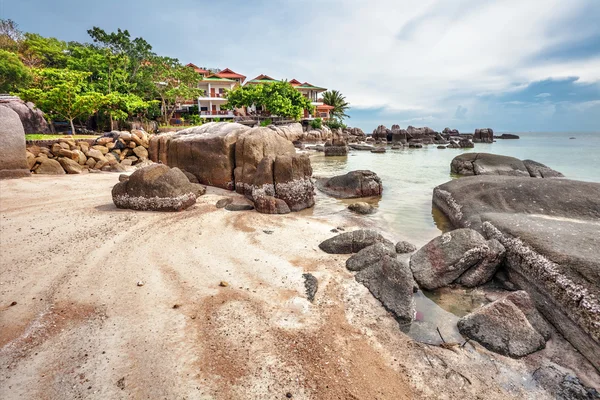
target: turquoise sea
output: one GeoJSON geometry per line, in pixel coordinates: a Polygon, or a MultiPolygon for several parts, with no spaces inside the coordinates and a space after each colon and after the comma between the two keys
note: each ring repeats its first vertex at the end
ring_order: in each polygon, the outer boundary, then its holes
{"type": "MultiPolygon", "coordinates": [[[[440,233],[432,214],[432,194],[434,187],[455,178],[450,175],[450,163],[455,156],[464,152],[485,152],[511,156],[521,159],[531,159],[545,164],[563,173],[567,178],[579,180],[600,182],[600,133],[517,133],[521,138],[517,140],[499,140],[491,144],[475,144],[475,149],[439,149],[434,145],[426,146],[422,149],[391,150],[389,145],[385,154],[375,154],[368,151],[360,151],[352,150],[347,157],[324,157],[322,152],[311,157],[314,175],[324,177],[342,174],[356,169],[368,169],[376,172],[383,181],[384,189],[382,198],[367,199],[379,209],[375,214],[363,217],[383,231],[391,233],[399,239],[409,240],[417,245],[423,245],[440,233]]],[[[325,216],[334,214],[351,215],[346,206],[356,200],[340,200],[318,193],[316,206],[312,212],[316,216],[325,216]]]]}

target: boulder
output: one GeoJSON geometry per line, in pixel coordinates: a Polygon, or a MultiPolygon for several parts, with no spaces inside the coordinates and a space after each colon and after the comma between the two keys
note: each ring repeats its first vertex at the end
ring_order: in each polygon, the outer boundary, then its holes
{"type": "Polygon", "coordinates": [[[61,175],[65,174],[65,171],[59,162],[53,159],[45,158],[38,157],[39,165],[35,168],[34,173],[36,174],[57,175],[61,175]]]}
{"type": "Polygon", "coordinates": [[[26,153],[25,138],[25,134],[21,120],[18,114],[10,108],[0,106],[0,179],[24,177],[30,175],[30,171],[26,153]]]}
{"type": "Polygon", "coordinates": [[[180,211],[195,204],[197,197],[205,193],[205,188],[201,185],[191,183],[182,171],[177,168],[173,168],[160,164],[154,164],[147,167],[136,170],[128,179],[115,185],[112,190],[113,201],[118,208],[127,208],[137,210],[168,211],[180,211]]]}
{"type": "Polygon", "coordinates": [[[493,129],[489,128],[485,128],[481,129],[475,129],[475,131],[473,137],[473,142],[476,143],[493,143],[493,139],[494,137],[493,133],[493,129]]]}
{"type": "Polygon", "coordinates": [[[596,389],[586,386],[575,376],[562,372],[560,367],[550,364],[548,364],[536,369],[532,374],[535,381],[558,400],[600,400],[600,394],[596,389]]]}
{"type": "Polygon", "coordinates": [[[227,204],[224,208],[229,211],[249,211],[254,209],[254,205],[247,203],[229,203],[231,204],[227,204]]]}
{"type": "Polygon", "coordinates": [[[518,139],[520,138],[518,135],[512,134],[503,133],[502,135],[498,136],[494,136],[494,138],[501,139],[518,139]]]}
{"type": "Polygon", "coordinates": [[[402,263],[393,256],[384,255],[379,261],[364,269],[356,274],[355,279],[366,287],[382,304],[387,310],[391,311],[400,322],[407,323],[411,322],[415,313],[415,304],[413,295],[414,289],[414,282],[412,278],[410,270],[406,264],[402,263]]]}
{"type": "Polygon", "coordinates": [[[550,168],[543,164],[532,160],[523,160],[523,163],[531,177],[538,178],[561,178],[565,176],[563,174],[550,168]]]}
{"type": "Polygon", "coordinates": [[[348,208],[351,211],[358,214],[366,215],[370,214],[375,213],[376,209],[370,204],[365,202],[357,202],[349,205],[348,208]]]}
{"type": "Polygon", "coordinates": [[[367,150],[369,151],[374,149],[374,147],[370,145],[364,144],[360,144],[352,143],[348,145],[351,149],[358,150],[367,150]]]}
{"type": "Polygon", "coordinates": [[[320,190],[329,195],[338,198],[354,198],[376,196],[380,196],[383,190],[383,186],[380,178],[374,172],[367,170],[352,171],[346,174],[333,177],[328,179],[326,178],[317,179],[317,186],[320,190]]]}
{"type": "Polygon", "coordinates": [[[87,171],[88,170],[81,166],[78,162],[73,160],[73,159],[65,157],[60,157],[59,156],[58,161],[65,171],[69,174],[80,174],[84,172],[84,169],[86,173],[87,171]]]}
{"type": "Polygon", "coordinates": [[[31,134],[50,133],[50,129],[42,111],[36,108],[34,104],[30,102],[25,102],[17,97],[9,96],[0,96],[0,107],[5,107],[15,112],[20,120],[25,134],[31,134]]]}
{"type": "Polygon", "coordinates": [[[281,137],[291,142],[300,140],[304,135],[303,129],[301,124],[297,122],[283,125],[272,125],[268,127],[276,132],[281,137]]]}
{"type": "Polygon", "coordinates": [[[434,189],[433,203],[448,217],[453,226],[471,227],[485,233],[486,237],[498,240],[506,249],[504,267],[511,284],[527,291],[536,306],[548,321],[600,371],[600,327],[597,323],[600,319],[600,238],[597,231],[600,221],[600,184],[562,179],[534,179],[527,177],[493,176],[474,176],[453,180],[434,189]]]}
{"type": "Polygon", "coordinates": [[[455,282],[467,287],[474,287],[482,285],[491,280],[504,260],[505,252],[505,248],[501,243],[494,239],[487,241],[487,250],[482,249],[486,253],[481,261],[474,266],[465,271],[455,282]]]}
{"type": "Polygon", "coordinates": [[[484,262],[492,262],[491,258],[496,254],[490,254],[490,250],[484,237],[477,231],[470,229],[458,229],[436,237],[411,256],[410,265],[415,279],[421,287],[430,290],[445,286],[453,282],[470,268],[484,262]]]}
{"type": "Polygon", "coordinates": [[[357,230],[350,232],[344,232],[322,242],[319,246],[320,249],[329,254],[347,254],[356,253],[363,249],[376,243],[381,243],[387,246],[393,246],[393,243],[386,239],[380,234],[371,230],[357,230]]]}
{"type": "Polygon", "coordinates": [[[529,172],[521,160],[511,157],[486,153],[464,153],[452,159],[451,166],[451,172],[460,175],[496,175],[519,176],[529,176],[529,172]]]}
{"type": "Polygon", "coordinates": [[[26,151],[26,160],[29,170],[32,170],[36,163],[36,156],[30,152],[28,151],[26,151]]]}
{"type": "Polygon", "coordinates": [[[373,149],[372,148],[371,153],[384,153],[386,152],[386,148],[384,147],[377,147],[373,149]]]}
{"type": "Polygon", "coordinates": [[[233,203],[233,199],[228,197],[226,198],[220,199],[215,203],[216,208],[223,208],[229,204],[233,203]]]}
{"type": "Polygon", "coordinates": [[[509,299],[505,297],[488,304],[461,318],[457,324],[460,333],[478,342],[488,349],[506,356],[517,358],[522,357],[544,348],[546,340],[531,324],[525,314],[509,299]]]}
{"type": "Polygon", "coordinates": [[[97,161],[106,161],[106,158],[103,153],[96,149],[90,148],[92,149],[89,149],[86,155],[87,157],[92,158],[97,161]]]}
{"type": "Polygon", "coordinates": [[[142,146],[138,146],[133,149],[134,154],[142,161],[148,159],[148,152],[146,148],[142,146]]]}
{"type": "Polygon", "coordinates": [[[404,241],[400,241],[396,243],[395,248],[396,252],[399,254],[413,253],[417,250],[416,246],[408,242],[404,241]]]}
{"type": "Polygon", "coordinates": [[[527,292],[522,290],[518,290],[510,293],[503,298],[510,301],[518,307],[522,311],[534,329],[540,333],[545,340],[549,340],[552,334],[552,330],[549,324],[539,312],[527,292]]]}
{"type": "Polygon", "coordinates": [[[364,248],[353,255],[346,260],[346,268],[351,271],[359,271],[371,266],[379,261],[386,255],[390,257],[396,257],[396,253],[394,247],[389,245],[389,243],[378,242],[370,246],[364,248]]]}
{"type": "MultiPolygon", "coordinates": [[[[217,123],[213,122],[179,131],[175,134],[158,139],[158,146],[155,140],[153,151],[158,153],[159,161],[167,161],[169,166],[181,168],[195,175],[201,184],[219,187],[230,190],[235,189],[234,178],[234,169],[236,165],[236,145],[239,135],[251,129],[243,125],[235,123],[217,123]],[[167,160],[160,160],[160,154],[163,146],[167,152],[167,160]],[[168,141],[168,143],[161,143],[161,141],[168,141]]],[[[242,144],[238,151],[243,155],[242,144]]],[[[271,132],[269,128],[260,128],[271,132]]]]}

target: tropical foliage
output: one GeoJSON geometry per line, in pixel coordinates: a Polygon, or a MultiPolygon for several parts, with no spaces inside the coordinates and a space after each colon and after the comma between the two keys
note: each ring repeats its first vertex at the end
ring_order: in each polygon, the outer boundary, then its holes
{"type": "Polygon", "coordinates": [[[330,90],[323,93],[323,100],[324,104],[334,107],[330,112],[331,117],[341,122],[345,118],[351,118],[345,112],[350,108],[350,104],[346,101],[344,96],[337,90],[330,90]]]}
{"type": "Polygon", "coordinates": [[[288,82],[283,81],[265,84],[247,85],[235,88],[227,94],[228,103],[224,106],[229,109],[254,106],[258,107],[262,107],[269,111],[272,115],[277,116],[291,118],[298,120],[302,117],[305,108],[311,112],[315,109],[309,100],[305,97],[288,82]]]}
{"type": "Polygon", "coordinates": [[[159,117],[166,123],[172,116],[178,102],[198,96],[197,84],[201,76],[183,65],[176,59],[158,56],[152,50],[152,46],[142,38],[132,38],[128,31],[119,29],[115,32],[107,32],[97,27],[87,30],[92,43],[67,42],[33,33],[22,33],[14,21],[0,19],[0,92],[9,92],[34,102],[52,120],[61,119],[68,120],[73,131],[75,121],[84,122],[92,116],[98,128],[114,128],[121,122],[132,119],[153,119],[159,117]]]}

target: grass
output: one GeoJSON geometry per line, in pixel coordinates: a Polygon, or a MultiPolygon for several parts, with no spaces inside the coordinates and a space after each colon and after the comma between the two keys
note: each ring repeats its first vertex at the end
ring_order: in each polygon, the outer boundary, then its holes
{"type": "Polygon", "coordinates": [[[76,139],[92,139],[100,136],[100,134],[82,135],[77,135],[69,136],[71,135],[51,134],[26,134],[25,137],[26,140],[50,140],[62,138],[66,138],[70,137],[76,139]]]}

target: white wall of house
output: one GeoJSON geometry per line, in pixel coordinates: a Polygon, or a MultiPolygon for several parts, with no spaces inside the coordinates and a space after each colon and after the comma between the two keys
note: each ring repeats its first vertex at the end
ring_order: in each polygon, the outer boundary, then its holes
{"type": "Polygon", "coordinates": [[[202,81],[198,84],[198,88],[199,88],[205,91],[205,96],[201,97],[208,98],[213,97],[222,98],[224,94],[227,90],[231,90],[235,86],[235,82],[218,82],[202,81]],[[212,89],[214,89],[214,97],[212,94],[212,89]]]}

